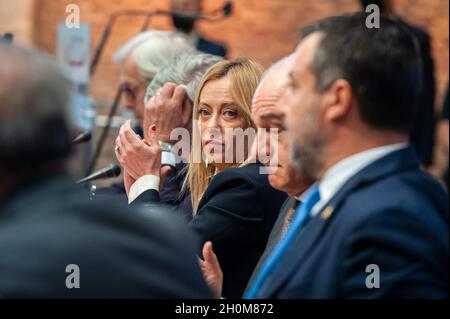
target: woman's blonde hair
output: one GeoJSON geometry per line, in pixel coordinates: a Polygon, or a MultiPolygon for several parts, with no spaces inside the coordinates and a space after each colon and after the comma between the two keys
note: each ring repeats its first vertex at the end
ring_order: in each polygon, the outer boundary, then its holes
{"type": "MultiPolygon", "coordinates": [[[[231,61],[223,61],[218,63],[211,67],[205,75],[197,90],[193,110],[193,122],[198,120],[198,109],[201,95],[203,89],[207,83],[227,77],[229,77],[230,83],[230,92],[233,99],[244,115],[247,127],[257,128],[251,118],[251,105],[253,96],[262,75],[263,69],[259,64],[249,59],[236,59],[231,61]]],[[[193,125],[193,131],[189,166],[183,189],[189,188],[193,210],[195,215],[201,198],[216,170],[214,164],[206,165],[202,155],[201,137],[198,131],[197,125],[193,125]]],[[[245,162],[232,164],[229,167],[239,167],[247,164],[248,154],[246,154],[245,162]]]]}

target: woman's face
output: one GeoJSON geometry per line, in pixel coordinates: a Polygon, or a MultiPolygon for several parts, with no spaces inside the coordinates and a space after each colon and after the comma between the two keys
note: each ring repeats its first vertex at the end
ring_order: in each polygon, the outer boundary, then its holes
{"type": "Polygon", "coordinates": [[[236,152],[247,152],[240,145],[236,145],[236,139],[232,129],[240,128],[247,129],[247,123],[245,114],[240,106],[233,99],[230,92],[230,81],[227,76],[221,79],[208,82],[204,87],[200,96],[197,112],[198,112],[198,126],[201,138],[202,151],[209,163],[213,163],[218,170],[236,162],[236,158],[243,158],[236,152]]]}

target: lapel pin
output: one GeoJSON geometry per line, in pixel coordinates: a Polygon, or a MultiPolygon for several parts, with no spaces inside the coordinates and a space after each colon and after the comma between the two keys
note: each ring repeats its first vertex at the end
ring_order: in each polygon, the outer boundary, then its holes
{"type": "Polygon", "coordinates": [[[321,218],[322,220],[326,220],[330,218],[334,211],[334,208],[330,206],[329,206],[324,209],[324,210],[321,214],[321,218]]]}

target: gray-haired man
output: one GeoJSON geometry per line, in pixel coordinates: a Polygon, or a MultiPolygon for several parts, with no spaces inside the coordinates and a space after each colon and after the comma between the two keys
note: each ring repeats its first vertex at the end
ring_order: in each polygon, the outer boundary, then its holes
{"type": "Polygon", "coordinates": [[[161,179],[149,180],[139,178],[147,174],[147,170],[155,164],[151,149],[141,142],[139,137],[134,133],[129,122],[123,124],[116,142],[116,155],[119,161],[124,168],[124,179],[130,203],[151,186],[156,185],[161,190],[160,195],[161,201],[178,207],[188,219],[192,216],[192,208],[187,194],[180,194],[185,172],[185,164],[170,158],[170,144],[178,142],[170,139],[171,132],[177,128],[191,129],[192,107],[196,91],[204,75],[211,66],[222,60],[222,58],[208,54],[196,52],[192,52],[178,55],[167,64],[161,68],[149,86],[145,97],[146,103],[144,121],[144,135],[148,131],[150,126],[154,125],[160,143],[165,143],[166,152],[163,151],[163,158],[167,159],[164,164],[170,164],[170,170],[166,167],[162,170],[161,179]],[[120,137],[125,135],[132,136],[136,142],[133,147],[121,151],[120,137]],[[130,172],[139,172],[131,176],[130,172]],[[143,160],[135,160],[139,157],[143,160]]]}
{"type": "Polygon", "coordinates": [[[127,42],[114,54],[113,61],[121,65],[121,82],[123,93],[123,106],[134,113],[136,119],[142,127],[144,108],[144,98],[147,87],[156,75],[160,67],[169,62],[172,58],[181,53],[193,51],[195,50],[184,37],[174,32],[151,30],[138,35],[127,42]]]}

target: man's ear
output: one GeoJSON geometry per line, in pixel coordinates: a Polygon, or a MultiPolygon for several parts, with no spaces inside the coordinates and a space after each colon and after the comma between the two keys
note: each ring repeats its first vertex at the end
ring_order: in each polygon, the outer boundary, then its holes
{"type": "Polygon", "coordinates": [[[339,120],[348,115],[351,109],[352,103],[352,88],[349,82],[342,79],[337,80],[329,87],[324,95],[323,102],[325,110],[325,118],[330,121],[335,121],[339,120]]]}

